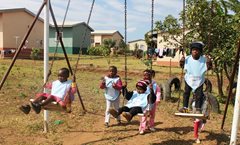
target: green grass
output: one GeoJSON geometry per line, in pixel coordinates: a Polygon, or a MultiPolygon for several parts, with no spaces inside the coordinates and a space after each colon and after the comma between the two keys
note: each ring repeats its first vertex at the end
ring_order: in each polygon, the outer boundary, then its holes
{"type": "MultiPolygon", "coordinates": [[[[106,75],[108,67],[107,60],[103,58],[95,56],[81,56],[76,74],[77,82],[85,107],[90,115],[81,115],[83,111],[77,95],[75,95],[75,100],[73,104],[73,112],[70,114],[65,114],[58,112],[50,112],[50,120],[49,124],[50,132],[48,135],[42,134],[43,128],[43,118],[42,113],[39,115],[35,115],[35,113],[31,111],[30,115],[26,115],[19,111],[18,107],[22,104],[27,103],[30,98],[33,98],[36,93],[41,91],[43,83],[43,61],[39,60],[35,61],[31,60],[17,60],[0,92],[0,117],[0,131],[5,129],[8,131],[14,131],[14,137],[16,140],[13,144],[27,144],[28,142],[23,138],[38,138],[38,140],[42,141],[46,144],[62,144],[60,137],[65,133],[76,128],[80,125],[82,130],[89,130],[94,127],[96,121],[91,114],[104,115],[105,107],[105,99],[103,95],[103,90],[99,89],[100,78],[105,75],[106,75]],[[57,120],[61,120],[64,123],[57,125],[53,123],[57,120]],[[93,66],[89,68],[88,64],[93,64],[93,66]],[[84,68],[86,65],[88,69],[84,68]]],[[[135,84],[137,80],[142,79],[142,72],[147,68],[140,60],[133,57],[127,57],[128,79],[128,86],[129,90],[135,89],[135,84]]],[[[162,83],[169,78],[169,67],[152,66],[156,73],[155,79],[158,83],[162,83]]],[[[58,59],[54,61],[54,64],[52,70],[52,74],[49,79],[49,81],[57,79],[57,70],[62,67],[67,67],[66,62],[64,59],[63,55],[58,55],[58,59]]],[[[111,65],[117,66],[119,73],[124,81],[124,68],[125,64],[123,55],[111,60],[111,65]]],[[[2,59],[0,65],[0,78],[3,77],[11,62],[9,59],[2,59]]],[[[163,103],[164,109],[168,113],[173,114],[176,105],[172,104],[163,103]]],[[[70,55],[69,58],[72,68],[75,69],[77,59],[78,55],[70,55]]],[[[180,77],[181,73],[181,69],[177,67],[173,67],[171,70],[173,75],[180,77]]],[[[230,104],[228,116],[226,123],[229,127],[231,123],[232,111],[232,107],[230,104]]],[[[119,138],[113,134],[114,137],[108,142],[114,144],[119,138]]],[[[1,133],[0,135],[0,139],[12,135],[1,133]]],[[[123,126],[116,128],[122,130],[123,126]]],[[[124,134],[122,131],[116,135],[124,134]]],[[[221,105],[221,109],[223,109],[224,105],[221,105]]],[[[10,144],[7,140],[5,144],[10,144]]],[[[132,126],[128,126],[125,128],[129,128],[132,126]]],[[[34,144],[42,144],[37,142],[34,144]]],[[[211,76],[212,79],[215,79],[211,76]]]]}

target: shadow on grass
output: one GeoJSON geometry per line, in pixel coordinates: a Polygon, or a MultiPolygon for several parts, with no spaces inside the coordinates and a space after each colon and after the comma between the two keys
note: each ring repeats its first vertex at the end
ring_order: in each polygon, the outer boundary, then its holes
{"type": "Polygon", "coordinates": [[[217,142],[217,144],[229,144],[230,139],[228,135],[223,133],[216,133],[207,131],[203,131],[209,134],[207,135],[205,140],[216,140],[217,142]]]}
{"type": "Polygon", "coordinates": [[[180,145],[191,145],[196,142],[193,140],[176,140],[170,139],[172,140],[163,141],[160,143],[154,143],[150,145],[175,145],[173,144],[180,145]]]}
{"type": "Polygon", "coordinates": [[[173,144],[180,145],[191,145],[195,143],[195,140],[177,140],[172,139],[164,141],[163,141],[160,143],[154,143],[150,145],[175,145],[173,144]]]}
{"type": "Polygon", "coordinates": [[[157,131],[160,131],[173,132],[180,135],[189,133],[189,132],[193,131],[193,127],[189,126],[185,126],[187,127],[175,127],[167,128],[157,129],[157,131]]]}
{"type": "Polygon", "coordinates": [[[83,143],[83,145],[91,144],[98,143],[98,142],[112,140],[113,139],[119,142],[119,141],[133,137],[139,135],[137,134],[139,133],[135,134],[123,137],[117,137],[119,138],[114,137],[110,137],[102,139],[91,141],[83,143]]]}
{"type": "Polygon", "coordinates": [[[99,116],[104,117],[104,114],[102,114],[95,112],[86,111],[84,115],[89,114],[99,116]]]}

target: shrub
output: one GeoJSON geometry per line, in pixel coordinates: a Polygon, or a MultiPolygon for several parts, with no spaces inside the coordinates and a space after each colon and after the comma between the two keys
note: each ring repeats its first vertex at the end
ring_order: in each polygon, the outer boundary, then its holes
{"type": "Polygon", "coordinates": [[[32,48],[31,55],[30,53],[30,58],[34,60],[40,59],[40,52],[41,52],[40,48],[32,48]]]}

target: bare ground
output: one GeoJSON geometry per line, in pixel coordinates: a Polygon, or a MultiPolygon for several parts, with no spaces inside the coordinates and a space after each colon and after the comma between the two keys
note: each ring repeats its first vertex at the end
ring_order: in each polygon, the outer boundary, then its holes
{"type": "MultiPolygon", "coordinates": [[[[2,108],[0,111],[0,145],[10,145],[17,144],[21,145],[40,144],[58,145],[62,144],[66,145],[97,144],[113,144],[130,145],[134,144],[143,145],[149,144],[156,145],[188,145],[195,144],[193,136],[193,118],[181,118],[173,115],[176,110],[177,102],[161,102],[158,107],[156,114],[156,132],[147,132],[143,135],[138,135],[139,119],[137,115],[132,122],[128,123],[122,117],[122,125],[117,125],[115,120],[111,118],[110,128],[105,128],[104,123],[105,100],[104,99],[102,90],[98,89],[99,78],[107,71],[99,69],[89,70],[82,69],[79,78],[80,89],[85,107],[87,111],[84,115],[82,109],[79,105],[79,101],[77,98],[73,105],[73,111],[71,114],[67,114],[58,112],[50,112],[49,133],[43,133],[43,114],[37,115],[33,112],[28,115],[23,114],[18,108],[22,103],[26,102],[26,98],[22,98],[15,92],[19,92],[18,87],[11,89],[13,87],[7,87],[2,91],[0,93],[0,107],[2,108]],[[89,78],[84,75],[86,72],[92,76],[89,78]],[[63,124],[56,124],[60,119],[63,124]],[[95,84],[90,87],[88,82],[92,82],[89,84],[95,84]],[[15,96],[10,98],[9,96],[15,96]]],[[[222,119],[222,114],[216,114],[212,113],[210,120],[208,120],[204,131],[200,132],[201,144],[208,145],[222,145],[229,144],[230,137],[229,139],[231,124],[231,116],[229,115],[224,127],[225,131],[221,131],[220,127],[222,119]]],[[[136,78],[141,78],[141,72],[129,72],[129,78],[133,78],[132,82],[136,82],[136,78]]],[[[169,76],[165,75],[161,75],[161,79],[169,76]]],[[[134,88],[134,84],[130,87],[134,88]]],[[[123,72],[119,72],[121,75],[123,72]]]]}

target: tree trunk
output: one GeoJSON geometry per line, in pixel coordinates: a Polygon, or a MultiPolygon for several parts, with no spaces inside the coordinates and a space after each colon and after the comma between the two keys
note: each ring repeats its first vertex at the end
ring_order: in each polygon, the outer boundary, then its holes
{"type": "Polygon", "coordinates": [[[221,72],[217,73],[216,72],[218,86],[218,93],[220,97],[223,97],[224,95],[222,87],[223,85],[223,77],[221,72]]]}
{"type": "Polygon", "coordinates": [[[214,63],[216,71],[215,69],[215,71],[217,79],[217,82],[218,86],[217,84],[218,90],[218,95],[221,97],[225,96],[224,95],[222,87],[223,87],[223,74],[222,73],[223,71],[218,69],[218,65],[215,61],[214,63]]]}

